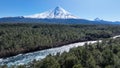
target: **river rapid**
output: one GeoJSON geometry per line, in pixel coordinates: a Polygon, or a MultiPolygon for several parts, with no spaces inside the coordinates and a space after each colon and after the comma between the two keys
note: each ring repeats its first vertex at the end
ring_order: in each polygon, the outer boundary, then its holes
{"type": "MultiPolygon", "coordinates": [[[[62,53],[66,51],[67,52],[69,52],[70,49],[75,47],[82,46],[86,43],[89,44],[91,43],[92,44],[96,43],[97,41],[102,42],[102,40],[98,40],[94,41],[89,41],[74,43],[70,44],[59,47],[47,49],[34,52],[23,54],[21,54],[14,56],[3,59],[4,58],[0,58],[0,65],[2,65],[6,64],[7,66],[16,65],[21,65],[26,64],[33,61],[34,60],[40,60],[44,58],[48,55],[51,54],[52,55],[56,55],[58,53],[62,53]]],[[[118,37],[120,37],[120,35],[118,35],[111,38],[116,39],[118,37]]]]}

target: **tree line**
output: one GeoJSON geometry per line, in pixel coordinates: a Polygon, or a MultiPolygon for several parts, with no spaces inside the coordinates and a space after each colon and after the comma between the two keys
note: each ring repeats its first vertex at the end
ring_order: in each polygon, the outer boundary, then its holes
{"type": "MultiPolygon", "coordinates": [[[[45,58],[39,61],[34,60],[34,61],[28,64],[24,65],[14,66],[17,68],[119,68],[120,66],[120,41],[119,43],[120,38],[116,38],[118,39],[114,39],[104,40],[102,43],[98,42],[95,44],[89,44],[91,45],[85,44],[84,46],[80,46],[76,48],[72,48],[69,52],[65,52],[61,54],[59,53],[56,55],[55,56],[49,55],[45,58]]],[[[7,68],[7,67],[5,64],[3,67],[7,68]]],[[[13,66],[12,66],[13,68],[15,67],[13,66]]]]}
{"type": "Polygon", "coordinates": [[[13,56],[21,53],[25,53],[40,50],[55,47],[62,46],[62,45],[71,43],[76,42],[86,41],[91,40],[95,40],[99,39],[108,38],[115,35],[120,34],[120,30],[119,32],[120,27],[117,25],[84,25],[86,24],[75,25],[55,24],[47,24],[29,23],[30,24],[24,23],[13,23],[9,24],[10,23],[6,24],[0,24],[0,58],[3,58],[13,56]]]}

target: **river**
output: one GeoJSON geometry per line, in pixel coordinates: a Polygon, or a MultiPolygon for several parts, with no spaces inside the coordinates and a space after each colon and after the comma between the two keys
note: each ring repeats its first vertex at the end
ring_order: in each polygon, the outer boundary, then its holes
{"type": "MultiPolygon", "coordinates": [[[[75,47],[82,46],[86,43],[89,44],[91,43],[92,44],[96,43],[98,40],[96,41],[92,41],[80,42],[66,45],[59,47],[47,49],[34,52],[24,54],[20,54],[16,56],[5,58],[7,59],[0,58],[0,65],[1,65],[5,64],[9,66],[14,65],[21,65],[26,64],[33,61],[34,60],[40,60],[44,58],[48,55],[51,54],[52,55],[56,55],[58,53],[63,53],[64,51],[69,52],[70,49],[75,47]]],[[[120,35],[116,35],[118,36],[111,37],[114,39],[118,37],[120,37],[120,35]]],[[[102,40],[99,40],[99,42],[102,42],[102,40]]]]}

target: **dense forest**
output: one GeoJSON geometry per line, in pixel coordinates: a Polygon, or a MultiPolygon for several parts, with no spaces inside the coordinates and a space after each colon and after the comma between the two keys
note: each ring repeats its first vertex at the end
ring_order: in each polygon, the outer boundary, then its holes
{"type": "MultiPolygon", "coordinates": [[[[72,48],[69,52],[65,52],[61,54],[59,53],[55,56],[49,55],[44,59],[40,60],[42,61],[37,61],[35,60],[32,62],[26,65],[13,66],[10,68],[16,68],[14,67],[19,68],[120,68],[120,41],[119,43],[120,39],[120,38],[115,39],[103,40],[103,42],[98,42],[94,44],[89,44],[91,45],[85,44],[84,46],[80,46],[76,48],[72,48]]],[[[5,65],[0,68],[7,68],[7,66],[5,65]]]]}
{"type": "Polygon", "coordinates": [[[50,48],[55,47],[62,46],[63,44],[67,44],[75,42],[79,42],[83,41],[94,40],[105,38],[108,38],[115,35],[119,35],[120,33],[120,26],[116,25],[87,25],[81,24],[77,25],[73,25],[55,24],[29,24],[22,24],[18,23],[14,24],[10,23],[12,24],[0,24],[0,58],[3,58],[16,55],[21,53],[25,53],[38,50],[50,48]]]}

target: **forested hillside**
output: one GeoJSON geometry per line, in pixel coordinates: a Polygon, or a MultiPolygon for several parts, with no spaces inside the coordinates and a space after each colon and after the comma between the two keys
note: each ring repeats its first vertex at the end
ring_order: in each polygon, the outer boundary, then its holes
{"type": "Polygon", "coordinates": [[[15,55],[22,53],[32,52],[33,51],[49,48],[61,46],[64,44],[66,44],[70,43],[83,41],[94,40],[105,38],[108,38],[115,35],[119,35],[120,33],[120,26],[114,25],[83,25],[85,24],[77,25],[70,25],[52,24],[21,24],[15,23],[17,24],[0,24],[0,57],[4,57],[3,58],[15,55]]]}
{"type": "MultiPolygon", "coordinates": [[[[40,61],[34,61],[31,63],[30,64],[17,66],[17,68],[119,68],[120,66],[120,41],[119,43],[120,39],[120,38],[118,38],[116,39],[105,40],[101,43],[99,43],[99,42],[95,44],[88,45],[86,44],[85,46],[81,46],[77,48],[73,48],[68,52],[69,53],[65,52],[60,55],[59,53],[55,56],[50,55],[48,56],[44,59],[40,61]]],[[[7,66],[2,66],[5,67],[7,66]]],[[[14,66],[12,67],[14,68],[14,66]]]]}

